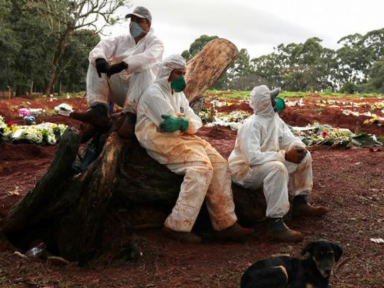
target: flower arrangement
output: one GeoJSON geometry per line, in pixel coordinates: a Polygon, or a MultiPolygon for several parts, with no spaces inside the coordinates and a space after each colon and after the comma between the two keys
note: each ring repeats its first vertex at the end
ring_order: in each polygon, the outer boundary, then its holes
{"type": "MultiPolygon", "coordinates": [[[[241,125],[250,115],[248,112],[240,110],[236,110],[229,113],[217,113],[217,115],[213,117],[212,121],[206,124],[206,127],[221,126],[228,127],[232,130],[238,130],[241,125]]],[[[201,119],[204,121],[204,118],[201,119]]],[[[200,113],[199,116],[201,117],[200,113]]]]}
{"type": "Polygon", "coordinates": [[[341,147],[348,148],[352,146],[365,147],[378,146],[382,146],[383,144],[377,140],[374,135],[364,134],[356,134],[352,133],[349,129],[335,128],[329,125],[325,124],[321,124],[317,122],[312,123],[314,124],[303,127],[289,127],[294,135],[300,137],[303,142],[308,146],[318,145],[330,145],[334,147],[341,147]]]}
{"type": "Polygon", "coordinates": [[[48,122],[30,126],[18,125],[11,123],[4,123],[2,115],[0,118],[0,137],[1,141],[13,143],[31,143],[45,145],[54,145],[59,141],[67,126],[63,124],[57,124],[48,122]]]}

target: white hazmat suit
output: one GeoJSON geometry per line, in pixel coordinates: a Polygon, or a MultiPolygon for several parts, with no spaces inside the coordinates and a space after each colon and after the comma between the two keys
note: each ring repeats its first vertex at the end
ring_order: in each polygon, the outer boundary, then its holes
{"type": "Polygon", "coordinates": [[[111,100],[121,107],[123,107],[123,112],[127,112],[136,113],[137,104],[142,93],[152,84],[156,77],[162,58],[164,48],[162,43],[153,33],[152,28],[146,36],[137,43],[132,35],[124,35],[100,41],[90,53],[89,58],[90,63],[87,74],[87,92],[88,106],[91,107],[97,104],[102,104],[108,107],[108,97],[110,92],[111,100]],[[109,61],[113,64],[123,61],[128,64],[128,68],[119,73],[114,74],[109,79],[103,72],[100,79],[95,66],[95,62],[99,57],[109,61]]]}
{"type": "Polygon", "coordinates": [[[309,194],[312,189],[313,184],[312,179],[312,160],[309,151],[299,165],[285,160],[285,152],[295,147],[306,147],[298,137],[295,137],[284,122],[274,110],[272,106],[270,92],[267,86],[263,85],[254,88],[250,95],[250,105],[253,109],[255,114],[248,118],[243,125],[239,129],[234,149],[230,155],[228,160],[233,181],[238,184],[246,188],[257,189],[262,187],[267,203],[267,207],[266,216],[272,218],[282,218],[289,210],[288,186],[289,176],[291,179],[293,196],[309,194]]]}
{"type": "Polygon", "coordinates": [[[207,142],[194,135],[202,125],[201,119],[196,115],[190,107],[187,99],[183,92],[172,92],[171,86],[168,80],[172,71],[186,67],[186,61],[179,55],[173,55],[164,60],[160,68],[157,80],[145,91],[140,100],[137,111],[136,135],[142,147],[146,149],[149,155],[160,163],[165,165],[173,172],[179,175],[185,175],[176,204],[164,225],[174,231],[187,232],[191,231],[205,198],[213,229],[218,230],[223,230],[233,225],[237,220],[234,210],[234,205],[231,187],[231,178],[227,161],[207,142]],[[185,117],[189,123],[188,129],[184,132],[178,131],[172,133],[160,132],[159,125],[163,120],[160,116],[164,114],[179,117],[185,117]]]}

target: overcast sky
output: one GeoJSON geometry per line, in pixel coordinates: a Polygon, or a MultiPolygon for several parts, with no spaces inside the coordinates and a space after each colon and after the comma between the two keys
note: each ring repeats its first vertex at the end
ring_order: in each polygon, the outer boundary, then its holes
{"type": "MultiPolygon", "coordinates": [[[[162,40],[165,46],[164,57],[175,53],[179,54],[188,49],[193,42],[202,35],[217,36],[227,39],[236,45],[238,49],[246,48],[252,58],[271,53],[279,44],[302,43],[312,37],[318,37],[323,40],[322,45],[329,48],[336,49],[340,46],[337,43],[342,37],[356,33],[364,34],[373,30],[384,28],[384,0],[378,0],[241,0],[131,0],[132,8],[120,10],[121,16],[131,11],[137,6],[143,6],[149,9],[153,17],[152,26],[156,35],[162,40]]],[[[129,20],[122,24],[114,27],[111,32],[113,36],[128,33],[129,20]]]]}

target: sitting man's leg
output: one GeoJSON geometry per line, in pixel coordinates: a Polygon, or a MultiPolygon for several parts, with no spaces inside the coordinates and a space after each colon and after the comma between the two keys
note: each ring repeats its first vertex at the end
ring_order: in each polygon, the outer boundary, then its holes
{"type": "Polygon", "coordinates": [[[207,162],[189,162],[184,164],[168,164],[167,167],[176,174],[181,175],[185,175],[176,204],[165,222],[163,230],[164,234],[169,237],[184,243],[200,243],[202,242],[201,238],[191,233],[193,227],[199,213],[213,175],[213,167],[207,162]]]}
{"type": "Polygon", "coordinates": [[[110,125],[110,121],[108,117],[108,96],[109,90],[107,77],[104,73],[100,78],[95,68],[95,67],[90,64],[88,69],[87,76],[87,98],[89,109],[84,112],[79,112],[75,111],[70,114],[70,117],[83,122],[89,123],[96,126],[104,128],[108,127],[110,125]]]}
{"type": "Polygon", "coordinates": [[[207,192],[206,200],[208,210],[213,228],[218,231],[215,235],[219,238],[230,238],[234,239],[246,236],[250,236],[254,233],[253,229],[242,228],[237,222],[237,217],[235,214],[235,207],[233,197],[231,176],[227,161],[213,148],[210,144],[206,143],[205,149],[213,167],[213,176],[207,192]]]}
{"type": "MultiPolygon", "coordinates": [[[[136,117],[136,111],[137,105],[142,94],[153,82],[154,78],[150,69],[142,72],[133,74],[128,81],[129,83],[125,86],[126,88],[125,95],[124,99],[121,99],[121,107],[123,107],[123,112],[125,118],[122,123],[117,132],[120,137],[127,138],[133,138],[135,129],[136,117]]],[[[112,93],[113,96],[116,93],[112,93]]]]}
{"type": "Polygon", "coordinates": [[[301,163],[297,165],[292,163],[288,163],[287,167],[290,177],[292,184],[292,192],[294,197],[292,203],[292,215],[297,216],[322,216],[328,212],[328,209],[322,206],[313,206],[308,203],[307,199],[308,195],[312,190],[313,185],[312,166],[312,158],[309,151],[301,163]]]}
{"type": "Polygon", "coordinates": [[[287,169],[283,163],[278,161],[272,161],[264,164],[250,167],[250,169],[245,179],[242,179],[242,186],[251,189],[258,189],[262,187],[266,199],[267,207],[266,213],[268,230],[269,234],[274,238],[286,242],[298,242],[303,240],[302,233],[289,229],[283,221],[283,217],[288,213],[290,205],[288,195],[288,183],[289,177],[287,169]]]}

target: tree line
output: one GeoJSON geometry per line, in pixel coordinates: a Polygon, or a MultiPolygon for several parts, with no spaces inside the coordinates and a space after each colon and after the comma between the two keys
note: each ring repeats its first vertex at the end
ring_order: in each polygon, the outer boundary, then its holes
{"type": "MultiPolygon", "coordinates": [[[[83,91],[85,87],[85,79],[88,63],[88,53],[100,40],[100,34],[106,26],[113,25],[122,20],[113,16],[120,7],[129,6],[130,0],[0,0],[0,91],[9,90],[16,91],[17,96],[36,91],[49,95],[53,92],[70,92],[83,91]],[[100,23],[104,23],[100,28],[100,23]]],[[[384,92],[384,28],[368,32],[366,35],[354,34],[341,38],[338,42],[342,47],[334,50],[321,46],[322,40],[316,37],[311,38],[302,43],[279,44],[270,54],[251,59],[246,48],[240,49],[238,59],[215,84],[213,88],[219,89],[250,90],[257,84],[264,83],[272,87],[280,87],[288,91],[321,91],[328,90],[352,93],[357,92],[384,92]]],[[[181,53],[188,61],[199,52],[209,41],[219,37],[203,35],[192,43],[189,49],[181,53]]]]}
{"type": "Polygon", "coordinates": [[[16,95],[24,95],[29,92],[42,91],[47,95],[54,91],[80,91],[85,89],[85,76],[88,65],[88,53],[100,40],[99,33],[106,27],[123,20],[113,16],[120,7],[129,6],[129,0],[0,0],[0,90],[9,90],[16,91],[16,95]]]}
{"type": "MultiPolygon", "coordinates": [[[[342,48],[334,50],[321,46],[322,40],[316,37],[309,38],[303,43],[280,44],[272,53],[251,59],[246,48],[240,49],[238,58],[235,62],[219,80],[213,88],[219,89],[250,90],[256,85],[265,84],[271,87],[280,87],[287,91],[338,91],[346,93],[365,92],[384,93],[384,28],[378,30],[370,31],[364,35],[356,34],[345,36],[338,41],[342,48]]],[[[192,43],[189,49],[183,52],[182,56],[188,60],[195,56],[209,41],[219,37],[203,35],[192,43]]]]}

